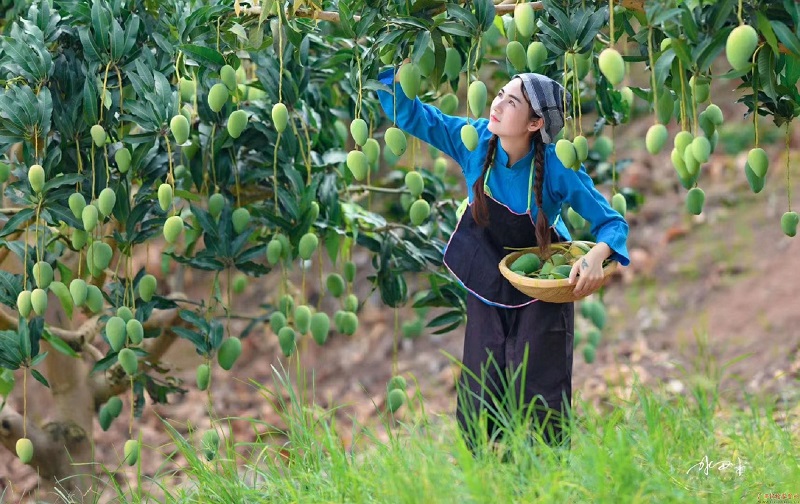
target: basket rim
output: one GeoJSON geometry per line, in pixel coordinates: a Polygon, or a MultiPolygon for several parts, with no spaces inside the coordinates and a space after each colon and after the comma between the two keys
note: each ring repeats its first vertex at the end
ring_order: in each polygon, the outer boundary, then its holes
{"type": "MultiPolygon", "coordinates": [[[[529,247],[524,249],[514,251],[503,257],[499,264],[499,268],[501,272],[511,283],[525,287],[542,288],[557,288],[574,286],[569,282],[569,278],[563,279],[535,279],[521,275],[510,270],[507,264],[513,259],[515,259],[524,253],[538,251],[540,247],[529,247]]],[[[617,269],[618,261],[611,261],[607,266],[603,268],[604,276],[604,280],[617,269]]],[[[571,245],[575,243],[583,243],[592,246],[596,245],[595,242],[579,240],[558,243],[571,245]]]]}

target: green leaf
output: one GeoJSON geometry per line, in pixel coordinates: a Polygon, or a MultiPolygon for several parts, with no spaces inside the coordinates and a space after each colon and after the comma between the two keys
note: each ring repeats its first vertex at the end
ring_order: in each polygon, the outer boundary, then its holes
{"type": "Polygon", "coordinates": [[[19,344],[19,337],[17,332],[8,330],[0,331],[0,367],[12,370],[18,369],[21,365],[24,359],[19,344]]]}
{"type": "Polygon", "coordinates": [[[3,237],[21,229],[21,226],[34,217],[36,212],[33,208],[24,208],[18,212],[7,221],[0,232],[0,237],[3,237]]]}
{"type": "Polygon", "coordinates": [[[44,328],[44,317],[36,317],[30,320],[21,319],[19,326],[19,330],[21,343],[25,345],[24,351],[28,357],[34,357],[38,355],[40,350],[40,341],[44,328]]]}
{"type": "Polygon", "coordinates": [[[757,29],[765,39],[775,53],[779,52],[778,42],[772,27],[771,22],[762,12],[757,12],[757,29]]]}
{"type": "Polygon", "coordinates": [[[183,327],[172,327],[171,330],[180,337],[189,341],[194,344],[199,354],[204,355],[208,354],[211,350],[211,347],[205,336],[195,331],[193,331],[183,327]]]}
{"type": "Polygon", "coordinates": [[[456,327],[463,321],[464,314],[458,310],[452,310],[438,316],[431,320],[427,325],[427,327],[433,328],[436,327],[445,326],[452,327],[454,323],[456,327]]]}
{"type": "Polygon", "coordinates": [[[0,245],[7,247],[12,252],[17,256],[18,260],[22,263],[26,261],[26,254],[27,256],[27,260],[32,266],[31,258],[35,256],[35,251],[32,245],[26,245],[25,240],[9,241],[0,238],[0,245]]]}
{"type": "Polygon", "coordinates": [[[198,194],[188,191],[184,189],[176,189],[174,192],[174,196],[176,197],[195,202],[203,200],[203,198],[198,194]]]}
{"type": "Polygon", "coordinates": [[[413,52],[411,56],[412,62],[418,64],[422,56],[428,48],[431,40],[431,35],[429,31],[420,31],[415,39],[413,52]]]}
{"type": "Polygon", "coordinates": [[[711,26],[711,33],[718,33],[727,22],[736,3],[736,0],[717,0],[714,6],[714,10],[709,23],[711,26]]]}
{"type": "Polygon", "coordinates": [[[83,114],[84,122],[89,125],[93,125],[97,123],[99,115],[98,100],[98,91],[94,79],[90,78],[85,78],[84,83],[82,100],[83,108],[83,114]]]}
{"type": "Polygon", "coordinates": [[[78,34],[82,44],[84,53],[90,62],[103,62],[103,59],[100,54],[101,53],[91,36],[87,27],[83,27],[78,30],[78,34]]]}
{"type": "Polygon", "coordinates": [[[17,337],[17,342],[20,353],[26,362],[32,355],[36,355],[36,353],[31,354],[32,349],[30,333],[28,325],[28,321],[24,319],[20,319],[21,321],[18,328],[17,337]]]}
{"type": "Polygon", "coordinates": [[[786,70],[782,84],[788,88],[795,88],[797,83],[800,78],[800,61],[796,58],[785,58],[785,66],[786,70]]]}
{"type": "Polygon", "coordinates": [[[34,369],[31,369],[31,375],[39,382],[43,385],[48,388],[50,388],[49,383],[39,371],[34,369]]]}
{"type": "Polygon", "coordinates": [[[541,31],[540,41],[545,44],[549,51],[557,54],[567,52],[571,45],[566,37],[562,34],[560,30],[543,19],[540,22],[539,27],[541,31]]]}
{"type": "Polygon", "coordinates": [[[262,264],[249,261],[237,261],[234,266],[241,271],[250,275],[258,277],[270,273],[272,269],[262,264]]]}
{"type": "Polygon", "coordinates": [[[187,264],[195,268],[208,271],[221,271],[226,268],[225,264],[211,256],[202,256],[198,255],[194,257],[184,257],[171,252],[165,252],[166,255],[183,264],[187,264]]]}
{"type": "Polygon", "coordinates": [[[112,18],[111,13],[107,10],[105,2],[95,0],[92,4],[91,14],[92,22],[92,27],[94,35],[94,40],[101,52],[108,53],[110,44],[108,38],[111,31],[111,24],[112,18]]]}
{"type": "Polygon", "coordinates": [[[717,31],[711,40],[699,54],[696,59],[698,69],[702,72],[707,71],[719,55],[725,48],[727,37],[731,30],[729,29],[717,31]]]}
{"type": "Polygon", "coordinates": [[[783,23],[779,21],[772,21],[772,28],[779,39],[795,58],[800,58],[800,39],[783,23]]]}
{"type": "Polygon", "coordinates": [[[684,4],[682,11],[681,20],[681,26],[684,32],[688,37],[690,41],[695,42],[699,39],[699,30],[692,13],[686,5],[684,4]]]}
{"type": "Polygon", "coordinates": [[[44,353],[39,354],[35,357],[32,360],[30,366],[32,367],[37,365],[43,361],[46,356],[48,352],[44,352],[44,353]]]}
{"type": "Polygon", "coordinates": [[[217,72],[226,64],[223,56],[217,51],[208,47],[191,44],[186,44],[179,46],[179,49],[192,59],[202,66],[209,66],[211,70],[217,72]]]}
{"type": "Polygon", "coordinates": [[[21,75],[30,83],[44,82],[52,71],[52,59],[50,54],[44,46],[44,35],[37,25],[27,23],[24,31],[17,23],[12,27],[11,36],[4,38],[4,47],[5,51],[21,75]]]}
{"type": "Polygon", "coordinates": [[[245,43],[248,41],[248,37],[247,32],[243,26],[238,23],[234,22],[229,29],[230,32],[236,35],[240,43],[245,43]]]}
{"type": "Polygon", "coordinates": [[[198,315],[196,312],[184,309],[181,309],[179,313],[180,318],[196,327],[200,328],[205,334],[210,330],[210,326],[208,321],[198,315]]]}
{"type": "Polygon", "coordinates": [[[547,12],[555,18],[556,23],[553,27],[558,30],[566,44],[568,48],[573,48],[577,34],[572,31],[570,20],[566,13],[560,9],[553,9],[547,12]]]}
{"type": "Polygon", "coordinates": [[[42,192],[47,192],[53,189],[66,185],[75,185],[78,183],[82,182],[87,178],[82,174],[75,173],[69,174],[58,173],[59,174],[47,181],[43,187],[42,192]]]}
{"type": "Polygon", "coordinates": [[[333,228],[329,228],[327,232],[325,238],[325,246],[332,264],[335,265],[337,260],[340,247],[340,238],[338,233],[333,228]]]}
{"type": "Polygon", "coordinates": [[[434,69],[431,77],[432,81],[437,83],[441,82],[444,72],[444,66],[446,59],[446,49],[444,45],[444,35],[440,30],[436,29],[431,32],[434,46],[434,56],[435,60],[434,69]]]}
{"type": "Polygon", "coordinates": [[[440,31],[459,37],[469,37],[473,34],[469,30],[460,24],[453,22],[445,22],[438,27],[440,31]]]}
{"type": "Polygon", "coordinates": [[[76,219],[70,210],[63,206],[57,206],[55,201],[51,201],[50,205],[43,208],[40,214],[40,218],[48,224],[52,226],[57,227],[63,222],[74,228],[82,228],[82,223],[76,219]]]}
{"type": "Polygon", "coordinates": [[[22,282],[22,274],[13,274],[7,271],[0,270],[0,302],[16,310],[16,301],[19,294],[23,289],[22,282]]]}
{"type": "Polygon", "coordinates": [[[131,214],[130,201],[128,186],[126,183],[121,183],[115,188],[116,196],[116,201],[113,210],[113,215],[119,222],[121,224],[127,228],[128,220],[131,214]]]}
{"type": "Polygon", "coordinates": [[[800,29],[800,11],[800,7],[795,0],[784,0],[783,3],[784,8],[791,17],[792,21],[796,28],[796,30],[800,29]]]}
{"type": "Polygon", "coordinates": [[[137,40],[137,36],[140,24],[140,20],[138,16],[132,13],[125,27],[125,38],[123,56],[130,54],[134,50],[137,40]]]}
{"type": "Polygon", "coordinates": [[[669,75],[672,64],[676,55],[672,49],[668,49],[664,52],[663,52],[656,62],[655,66],[656,86],[658,88],[662,88],[669,75]]]}
{"type": "Polygon", "coordinates": [[[112,352],[108,354],[103,358],[95,363],[90,373],[91,374],[107,370],[117,363],[118,359],[118,352],[112,352]]]}
{"type": "Polygon", "coordinates": [[[411,7],[411,14],[417,14],[423,11],[431,10],[445,5],[447,0],[416,0],[411,7]]]}
{"type": "Polygon", "coordinates": [[[116,19],[112,19],[112,28],[110,36],[110,56],[113,61],[119,61],[125,53],[125,34],[122,28],[116,19]]]}
{"type": "Polygon", "coordinates": [[[583,30],[580,31],[578,39],[576,43],[579,52],[584,53],[590,48],[597,34],[605,22],[605,16],[602,10],[598,10],[588,18],[583,30]]]}
{"type": "MultiPolygon", "coordinates": [[[[651,21],[651,23],[655,26],[661,25],[667,21],[675,18],[680,15],[681,9],[674,8],[661,11],[656,15],[655,15],[651,21]]],[[[656,2],[649,2],[647,4],[658,5],[656,2]]]]}
{"type": "Polygon", "coordinates": [[[215,349],[219,348],[222,342],[224,335],[224,328],[222,324],[219,319],[213,319],[211,323],[210,340],[211,346],[215,349]]]}
{"type": "Polygon", "coordinates": [[[479,24],[477,19],[471,12],[457,4],[451,3],[447,5],[447,12],[448,16],[462,22],[468,28],[470,36],[477,33],[479,24]]]}
{"type": "MultiPolygon", "coordinates": [[[[49,331],[45,329],[43,333],[42,339],[48,342],[53,348],[61,353],[71,357],[79,358],[81,355],[74,351],[64,340],[59,337],[54,335],[49,331]]],[[[46,351],[45,353],[40,355],[45,355],[46,351]]]]}
{"type": "Polygon", "coordinates": [[[693,59],[690,53],[688,45],[686,41],[681,39],[673,39],[672,42],[671,47],[674,51],[683,64],[685,71],[693,67],[694,63],[693,59]]]}
{"type": "Polygon", "coordinates": [[[777,99],[775,65],[775,53],[767,46],[762,46],[759,52],[757,60],[758,73],[758,77],[760,88],[768,97],[774,101],[778,100],[777,99]]]}
{"type": "Polygon", "coordinates": [[[44,2],[31,5],[28,16],[43,33],[45,42],[51,42],[55,41],[59,34],[59,24],[62,19],[60,15],[57,11],[51,9],[49,2],[44,2]]]}
{"type": "Polygon", "coordinates": [[[416,18],[410,17],[402,17],[396,19],[395,22],[399,27],[408,30],[412,30],[416,31],[421,30],[428,30],[429,26],[416,18]]]}
{"type": "Polygon", "coordinates": [[[346,2],[340,2],[338,6],[340,17],[340,21],[339,25],[345,37],[350,38],[355,38],[354,26],[355,22],[354,18],[349,6],[346,2]]]}

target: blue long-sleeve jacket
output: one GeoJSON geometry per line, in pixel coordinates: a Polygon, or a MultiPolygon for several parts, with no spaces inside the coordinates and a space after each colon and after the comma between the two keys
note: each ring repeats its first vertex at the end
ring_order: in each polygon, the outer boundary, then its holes
{"type": "MultiPolygon", "coordinates": [[[[630,261],[627,246],[628,225],[624,218],[609,205],[605,197],[595,188],[592,180],[583,167],[577,172],[564,166],[555,154],[555,147],[552,143],[545,146],[545,179],[543,185],[543,209],[550,223],[564,240],[572,240],[564,221],[560,219],[562,205],[565,201],[591,224],[591,232],[598,242],[605,242],[613,250],[610,258],[628,266],[630,261]]],[[[480,136],[478,146],[472,153],[462,143],[460,133],[461,127],[468,123],[466,118],[446,115],[433,105],[423,103],[419,99],[409,100],[398,84],[394,83],[394,72],[391,68],[380,73],[378,77],[379,81],[394,89],[394,95],[384,91],[378,91],[378,96],[384,111],[390,119],[394,119],[394,109],[397,114],[395,122],[397,127],[427,143],[451,157],[459,164],[466,179],[469,201],[473,201],[472,185],[482,173],[491,133],[488,129],[488,120],[483,118],[471,121],[480,136]]],[[[489,177],[488,184],[492,197],[518,213],[524,213],[528,209],[529,180],[531,163],[535,152],[534,145],[526,156],[509,167],[507,154],[499,140],[494,163],[489,177]]],[[[531,201],[531,215],[535,223],[538,210],[536,204],[531,201]]]]}

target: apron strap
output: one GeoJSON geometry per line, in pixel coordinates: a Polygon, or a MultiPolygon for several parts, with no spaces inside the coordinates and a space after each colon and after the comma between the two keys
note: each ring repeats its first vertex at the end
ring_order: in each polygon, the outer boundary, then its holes
{"type": "MultiPolygon", "coordinates": [[[[531,207],[532,191],[533,177],[534,173],[535,155],[531,162],[531,167],[529,175],[529,181],[527,203],[527,213],[530,213],[531,207]]],[[[493,163],[492,163],[487,170],[484,179],[484,191],[487,196],[492,197],[491,190],[489,189],[488,182],[489,175],[491,171],[493,163]]]]}

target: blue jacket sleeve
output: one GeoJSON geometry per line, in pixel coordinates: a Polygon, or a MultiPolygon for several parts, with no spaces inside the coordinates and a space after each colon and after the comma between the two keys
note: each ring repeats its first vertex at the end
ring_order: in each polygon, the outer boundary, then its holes
{"type": "Polygon", "coordinates": [[[463,168],[466,164],[466,160],[470,153],[462,143],[460,133],[461,127],[467,124],[466,118],[451,116],[444,114],[435,106],[423,103],[417,98],[409,100],[398,83],[394,83],[394,70],[391,68],[382,72],[378,76],[378,81],[394,89],[394,96],[390,93],[383,91],[377,92],[382,108],[389,119],[394,121],[394,112],[396,107],[397,117],[395,121],[398,128],[405,131],[450,156],[463,168]],[[394,101],[396,96],[396,106],[394,101]]]}
{"type": "Polygon", "coordinates": [[[627,239],[629,228],[623,216],[613,209],[602,194],[596,189],[592,180],[583,167],[577,172],[564,166],[556,156],[554,147],[551,143],[546,150],[546,164],[548,171],[552,174],[553,190],[558,198],[569,203],[578,213],[591,223],[591,232],[598,242],[604,242],[613,250],[610,259],[617,261],[623,266],[627,266],[630,262],[627,246],[627,239]]]}

